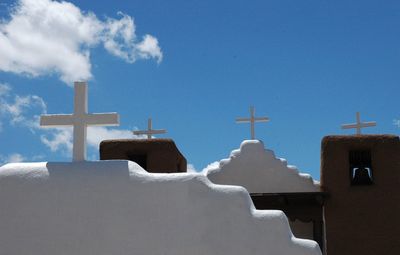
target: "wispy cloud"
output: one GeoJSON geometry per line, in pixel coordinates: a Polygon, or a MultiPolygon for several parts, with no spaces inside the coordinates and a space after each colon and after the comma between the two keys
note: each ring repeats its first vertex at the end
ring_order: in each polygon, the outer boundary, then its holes
{"type": "Polygon", "coordinates": [[[0,154],[0,165],[8,163],[17,163],[27,161],[40,161],[46,158],[45,157],[43,154],[39,154],[32,156],[26,156],[19,153],[12,153],[6,155],[0,154]]]}
{"type": "Polygon", "coordinates": [[[55,128],[51,129],[42,129],[47,131],[46,134],[41,135],[40,138],[41,142],[45,145],[53,152],[61,152],[65,154],[69,154],[72,150],[72,128],[55,128]]]}
{"type": "Polygon", "coordinates": [[[11,123],[15,125],[17,124],[25,126],[31,128],[37,128],[38,124],[39,114],[46,112],[46,105],[41,97],[35,95],[21,96],[16,95],[13,102],[9,104],[5,103],[4,105],[4,109],[11,117],[11,123]],[[40,110],[37,115],[27,116],[27,113],[35,108],[40,110]]]}
{"type": "Polygon", "coordinates": [[[147,34],[140,38],[136,37],[136,29],[133,17],[119,12],[120,19],[108,18],[104,21],[98,19],[94,13],[82,11],[72,3],[63,1],[62,2],[47,0],[19,0],[10,13],[10,19],[0,21],[0,70],[30,76],[34,76],[54,74],[59,75],[60,79],[68,84],[78,80],[86,80],[92,77],[91,69],[90,52],[92,48],[102,45],[109,53],[126,61],[132,63],[139,59],[155,59],[160,62],[163,56],[156,37],[147,34]]]}
{"type": "Polygon", "coordinates": [[[23,162],[25,159],[25,157],[18,153],[12,153],[14,154],[4,155],[0,155],[0,162],[5,163],[14,163],[23,162]]]}
{"type": "MultiPolygon", "coordinates": [[[[39,121],[40,115],[46,113],[47,106],[43,99],[36,95],[18,95],[14,93],[9,85],[4,84],[0,84],[0,128],[2,122],[12,126],[16,126],[28,128],[38,136],[40,137],[40,141],[53,152],[59,152],[65,155],[70,154],[72,150],[73,136],[72,128],[43,128],[39,126],[39,121]]],[[[88,130],[87,145],[93,150],[97,150],[100,142],[107,139],[116,139],[135,138],[140,139],[145,137],[143,136],[135,136],[130,130],[113,128],[99,127],[89,127],[88,130]]],[[[4,162],[10,162],[11,158],[15,161],[18,159],[17,154],[11,154],[14,156],[0,156],[0,160],[4,162]]],[[[26,159],[22,156],[18,158],[26,159]]]]}
{"type": "Polygon", "coordinates": [[[205,173],[209,171],[207,170],[218,168],[220,166],[220,162],[218,161],[214,161],[216,162],[213,162],[207,165],[202,171],[202,172],[206,172],[205,173]]]}
{"type": "Polygon", "coordinates": [[[187,172],[190,173],[197,173],[197,171],[194,166],[193,164],[188,163],[187,166],[187,172]]]}
{"type": "Polygon", "coordinates": [[[400,119],[394,119],[393,121],[393,125],[398,126],[396,127],[400,127],[400,119]]]}
{"type": "Polygon", "coordinates": [[[88,145],[94,148],[98,148],[101,141],[109,139],[134,139],[132,138],[140,139],[146,137],[144,136],[138,136],[133,134],[131,130],[125,130],[112,128],[100,127],[89,127],[88,130],[88,134],[87,141],[88,145]]]}
{"type": "Polygon", "coordinates": [[[201,170],[197,170],[193,164],[189,163],[187,165],[187,172],[190,173],[195,173],[206,174],[209,168],[210,169],[211,169],[219,166],[219,162],[217,161],[215,162],[214,162],[208,165],[208,166],[201,170]]]}
{"type": "Polygon", "coordinates": [[[3,96],[8,95],[11,89],[11,88],[8,84],[0,83],[0,96],[3,96]]]}
{"type": "Polygon", "coordinates": [[[0,84],[0,110],[1,116],[3,120],[8,118],[10,124],[15,125],[27,127],[33,130],[39,127],[38,121],[40,114],[46,113],[46,105],[42,98],[36,95],[26,95],[22,96],[12,93],[10,85],[5,84],[0,84]]]}
{"type": "MultiPolygon", "coordinates": [[[[73,132],[72,128],[53,128],[51,129],[45,128],[42,129],[48,131],[41,136],[42,143],[46,145],[51,151],[56,152],[58,151],[66,154],[70,154],[72,150],[73,138],[73,132]]],[[[87,145],[92,149],[97,150],[101,141],[109,139],[141,139],[146,136],[136,136],[129,130],[101,127],[88,127],[87,138],[87,145]]]]}
{"type": "Polygon", "coordinates": [[[129,63],[134,63],[138,59],[148,59],[152,58],[157,59],[157,63],[161,62],[163,56],[156,37],[149,35],[144,35],[141,41],[136,41],[135,26],[133,18],[119,11],[121,18],[120,20],[108,18],[107,20],[103,25],[104,31],[101,38],[105,48],[108,52],[123,59],[129,63]]]}

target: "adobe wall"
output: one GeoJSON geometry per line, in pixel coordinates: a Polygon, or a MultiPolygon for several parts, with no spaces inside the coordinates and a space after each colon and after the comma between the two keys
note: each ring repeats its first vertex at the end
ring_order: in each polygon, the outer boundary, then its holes
{"type": "Polygon", "coordinates": [[[321,161],[321,189],[331,195],[325,201],[324,210],[326,237],[327,242],[325,246],[328,255],[349,255],[360,254],[367,255],[390,254],[400,254],[400,141],[398,136],[388,135],[357,135],[353,136],[327,136],[322,140],[321,161]],[[350,186],[349,154],[350,150],[370,150],[374,184],[362,186],[350,186]]]}
{"type": "Polygon", "coordinates": [[[150,174],[131,161],[63,162],[18,163],[8,164],[0,168],[0,255],[73,255],[77,254],[90,255],[234,255],[322,255],[315,241],[295,238],[291,233],[287,219],[283,212],[274,210],[256,210],[247,191],[241,187],[234,186],[214,185],[203,174],[150,174]]]}
{"type": "Polygon", "coordinates": [[[169,139],[122,139],[118,140],[105,140],[100,143],[100,160],[111,160],[115,159],[126,160],[130,160],[136,162],[149,172],[158,173],[162,173],[187,172],[187,162],[184,156],[180,153],[173,140],[169,139]],[[143,164],[136,159],[140,156],[144,158],[146,162],[143,164]]]}

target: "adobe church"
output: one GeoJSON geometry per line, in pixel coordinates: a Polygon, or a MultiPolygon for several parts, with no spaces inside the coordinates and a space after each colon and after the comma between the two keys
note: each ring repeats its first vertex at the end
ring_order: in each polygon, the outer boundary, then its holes
{"type": "Polygon", "coordinates": [[[0,167],[0,255],[17,254],[179,254],[250,254],[321,255],[352,255],[399,254],[400,206],[398,202],[400,195],[400,141],[397,135],[361,135],[361,128],[375,123],[361,123],[357,113],[357,123],[343,126],[357,129],[357,134],[348,136],[327,136],[323,138],[321,149],[321,183],[317,182],[267,149],[261,141],[255,139],[253,123],[269,121],[266,117],[256,118],[251,107],[251,118],[239,118],[237,122],[249,122],[251,126],[251,140],[243,141],[239,149],[233,150],[229,157],[209,166],[203,174],[178,174],[186,171],[186,159],[171,139],[152,139],[151,134],[159,132],[152,129],[150,119],[148,130],[141,134],[148,134],[148,140],[105,140],[100,145],[100,161],[86,161],[86,128],[90,125],[117,125],[120,117],[114,113],[89,114],[87,107],[87,87],[85,83],[76,83],[74,114],[42,115],[40,124],[46,126],[72,125],[74,129],[73,162],[41,162],[11,163],[0,167]]]}
{"type": "MultiPolygon", "coordinates": [[[[300,187],[289,190],[275,190],[262,192],[262,187],[252,191],[251,180],[246,182],[245,178],[223,177],[224,166],[228,166],[227,160],[222,160],[218,170],[208,171],[208,177],[213,183],[241,185],[248,189],[256,209],[278,209],[284,211],[290,221],[292,230],[296,237],[307,238],[317,241],[324,254],[330,255],[377,254],[400,254],[400,244],[399,240],[400,226],[400,168],[400,141],[398,136],[390,135],[358,135],[327,136],[322,139],[321,148],[321,184],[313,184],[313,188],[304,190],[300,187]]],[[[135,161],[139,158],[138,163],[150,172],[160,172],[161,168],[169,172],[180,172],[185,171],[182,162],[186,162],[171,139],[149,139],[145,140],[103,141],[100,147],[100,159],[127,159],[135,161]],[[151,167],[155,164],[159,167],[151,167]]],[[[243,173],[247,172],[251,179],[251,169],[243,169],[243,173]]],[[[255,141],[253,145],[246,144],[253,147],[262,142],[255,141]]],[[[236,151],[232,158],[237,158],[240,153],[236,151]]],[[[260,178],[254,177],[253,182],[260,178]]],[[[226,172],[232,170],[227,167],[226,172]]],[[[251,151],[261,157],[257,152],[251,151]]],[[[292,183],[292,187],[297,185],[292,183]]],[[[270,169],[261,169],[266,171],[270,169]]]]}

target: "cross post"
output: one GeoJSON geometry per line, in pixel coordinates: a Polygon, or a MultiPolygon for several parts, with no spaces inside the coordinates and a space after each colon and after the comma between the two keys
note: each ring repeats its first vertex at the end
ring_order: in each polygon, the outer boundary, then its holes
{"type": "Polygon", "coordinates": [[[148,118],[148,128],[147,130],[143,130],[133,131],[133,134],[138,135],[147,135],[147,139],[151,139],[153,134],[163,134],[167,132],[165,129],[161,129],[155,130],[157,129],[152,129],[152,119],[150,118],[148,118]]]}
{"type": "Polygon", "coordinates": [[[266,122],[270,120],[268,117],[255,117],[255,110],[253,106],[251,106],[250,109],[250,118],[238,118],[236,119],[236,123],[250,123],[251,127],[251,139],[254,140],[255,138],[255,123],[258,122],[266,122]]]}
{"type": "Polygon", "coordinates": [[[356,129],[356,134],[359,135],[361,134],[361,129],[367,127],[372,127],[377,125],[375,121],[365,122],[361,122],[360,117],[360,113],[358,112],[356,112],[356,123],[348,124],[344,124],[341,126],[343,130],[344,129],[356,129]]]}
{"type": "Polygon", "coordinates": [[[88,113],[88,103],[87,82],[74,82],[74,114],[41,115],[40,120],[40,126],[49,127],[60,127],[73,126],[73,162],[82,161],[86,161],[87,126],[115,126],[119,125],[119,115],[116,113],[93,113],[95,114],[88,113]]]}

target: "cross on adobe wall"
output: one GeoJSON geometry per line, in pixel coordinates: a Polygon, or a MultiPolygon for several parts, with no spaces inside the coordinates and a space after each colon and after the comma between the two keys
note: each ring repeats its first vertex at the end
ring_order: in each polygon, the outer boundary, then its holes
{"type": "Polygon", "coordinates": [[[255,138],[255,123],[258,122],[266,122],[270,120],[269,118],[265,117],[255,117],[255,110],[253,106],[251,106],[250,109],[250,118],[238,118],[236,119],[236,123],[250,123],[251,129],[251,139],[254,140],[255,138]]]}
{"type": "Polygon", "coordinates": [[[356,129],[356,134],[361,134],[361,129],[363,128],[376,126],[376,122],[375,121],[365,122],[361,122],[360,117],[360,113],[358,112],[356,112],[356,123],[348,124],[344,124],[341,126],[343,130],[344,129],[356,129]]]}
{"type": "Polygon", "coordinates": [[[159,130],[152,129],[152,120],[150,117],[148,120],[148,128],[147,130],[143,130],[133,131],[133,134],[138,135],[147,135],[147,139],[151,139],[153,134],[163,134],[167,132],[165,129],[157,129],[159,130]]]}

